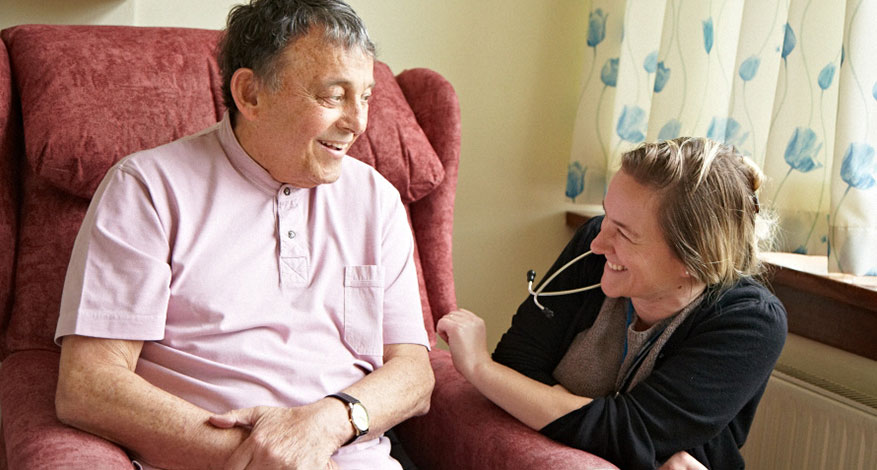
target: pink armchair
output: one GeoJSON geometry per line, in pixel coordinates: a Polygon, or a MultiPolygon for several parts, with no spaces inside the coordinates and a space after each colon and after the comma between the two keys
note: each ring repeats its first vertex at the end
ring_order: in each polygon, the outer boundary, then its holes
{"type": "MultiPolygon", "coordinates": [[[[68,257],[89,200],[105,171],[122,156],[190,134],[219,120],[224,112],[220,99],[218,71],[213,53],[218,37],[217,31],[165,28],[30,25],[11,28],[0,32],[0,259],[0,404],[2,415],[0,468],[22,469],[43,468],[132,468],[123,450],[108,441],[61,424],[55,417],[54,403],[59,351],[52,341],[68,257]]],[[[425,325],[435,345],[434,321],[455,306],[451,251],[454,198],[460,145],[459,107],[452,86],[438,74],[426,69],[408,70],[394,77],[385,64],[375,63],[376,86],[367,134],[349,153],[373,165],[398,188],[408,209],[415,240],[425,325]]],[[[530,430],[484,399],[456,373],[446,351],[434,349],[431,354],[437,382],[429,415],[405,422],[396,429],[402,443],[421,469],[497,469],[510,468],[597,469],[617,468],[597,457],[555,443],[530,430]]]]}

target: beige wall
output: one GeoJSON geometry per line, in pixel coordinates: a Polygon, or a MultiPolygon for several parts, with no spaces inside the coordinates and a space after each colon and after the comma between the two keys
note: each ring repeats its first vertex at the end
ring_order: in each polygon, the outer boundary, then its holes
{"type": "Polygon", "coordinates": [[[488,343],[491,348],[508,326],[512,314],[526,295],[525,272],[533,267],[541,276],[570,236],[564,225],[563,187],[570,146],[580,72],[586,47],[584,41],[589,3],[573,0],[439,0],[350,0],[363,18],[379,48],[379,56],[397,72],[406,68],[429,67],[443,74],[454,86],[460,98],[462,117],[462,150],[455,222],[454,245],[455,278],[459,305],[484,317],[488,326],[488,343]]]}
{"type": "MultiPolygon", "coordinates": [[[[563,190],[583,54],[589,2],[577,0],[350,0],[369,28],[379,50],[379,57],[397,73],[407,68],[428,67],[442,73],[454,86],[460,98],[463,125],[462,150],[454,234],[455,275],[459,305],[483,316],[488,323],[488,343],[491,349],[508,325],[516,306],[526,296],[525,271],[532,267],[542,276],[570,235],[564,224],[563,190]]],[[[47,0],[37,1],[0,0],[0,28],[23,23],[69,23],[150,25],[222,28],[228,7],[238,1],[229,0],[47,0]]]]}
{"type": "Polygon", "coordinates": [[[223,27],[227,11],[231,5],[242,2],[234,0],[38,0],[0,0],[0,28],[28,23],[63,24],[134,25],[147,26],[173,26],[218,29],[223,27]]]}

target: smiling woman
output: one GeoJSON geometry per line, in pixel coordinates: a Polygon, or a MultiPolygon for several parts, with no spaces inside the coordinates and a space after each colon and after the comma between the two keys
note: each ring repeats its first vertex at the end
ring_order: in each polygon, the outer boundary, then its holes
{"type": "Polygon", "coordinates": [[[616,298],[623,297],[629,298],[636,309],[638,320],[645,328],[666,317],[674,314],[690,303],[704,291],[705,283],[690,275],[685,265],[666,241],[661,231],[659,190],[640,183],[625,171],[620,171],[611,183],[604,202],[605,216],[599,233],[590,245],[594,253],[606,256],[606,265],[601,280],[602,291],[608,296],[616,298]]]}
{"type": "Polygon", "coordinates": [[[559,291],[600,283],[601,289],[546,299],[544,308],[556,313],[549,319],[531,298],[522,303],[491,359],[484,346],[482,319],[464,309],[449,313],[438,322],[438,331],[449,344],[456,368],[485,396],[529,426],[562,443],[599,455],[626,469],[743,467],[739,446],[744,441],[761,395],[786,338],[786,317],[783,305],[755,279],[759,272],[759,226],[770,223],[756,200],[762,172],[733,148],[702,138],[682,138],[642,145],[622,156],[622,167],[610,183],[604,202],[606,215],[583,224],[546,276],[559,291]],[[596,254],[562,270],[569,262],[590,249],[596,254]]]}

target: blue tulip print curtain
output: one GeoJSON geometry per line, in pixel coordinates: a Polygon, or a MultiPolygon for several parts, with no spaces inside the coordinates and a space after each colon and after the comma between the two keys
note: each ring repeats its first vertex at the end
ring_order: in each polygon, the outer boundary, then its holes
{"type": "Polygon", "coordinates": [[[761,203],[774,209],[780,222],[779,250],[828,257],[828,271],[877,276],[877,33],[877,0],[592,0],[585,39],[587,46],[565,194],[567,200],[577,204],[600,204],[611,176],[618,168],[620,154],[642,142],[688,135],[703,136],[734,145],[761,165],[768,178],[760,193],[761,203]]]}

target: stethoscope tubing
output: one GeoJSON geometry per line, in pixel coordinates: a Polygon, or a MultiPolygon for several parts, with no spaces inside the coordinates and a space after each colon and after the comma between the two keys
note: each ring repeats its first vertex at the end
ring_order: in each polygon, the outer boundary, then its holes
{"type": "Polygon", "coordinates": [[[550,276],[534,291],[532,287],[535,277],[535,273],[532,269],[528,273],[528,293],[533,296],[534,302],[539,309],[549,317],[553,316],[553,312],[542,305],[538,300],[538,296],[556,296],[573,294],[590,290],[600,287],[600,283],[585,287],[560,291],[554,291],[544,292],[544,290],[557,276],[571,265],[587,256],[593,254],[590,250],[572,259],[556,271],[550,276]]]}
{"type": "MultiPolygon", "coordinates": [[[[534,291],[532,287],[535,276],[535,271],[531,270],[527,272],[529,294],[533,296],[533,300],[536,306],[549,318],[553,317],[554,313],[538,301],[538,296],[556,296],[573,294],[590,290],[600,287],[600,283],[585,287],[560,291],[553,291],[545,292],[544,289],[562,272],[576,262],[592,254],[590,250],[569,261],[551,275],[534,291]]],[[[640,367],[648,353],[652,349],[661,333],[658,333],[650,338],[637,354],[625,374],[622,380],[621,385],[613,396],[617,397],[629,386],[636,372],[640,367]]],[[[629,311],[628,325],[632,322],[629,311]]],[[[626,353],[626,342],[625,344],[625,355],[626,353]]]]}

